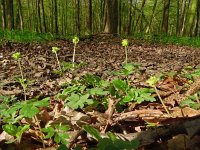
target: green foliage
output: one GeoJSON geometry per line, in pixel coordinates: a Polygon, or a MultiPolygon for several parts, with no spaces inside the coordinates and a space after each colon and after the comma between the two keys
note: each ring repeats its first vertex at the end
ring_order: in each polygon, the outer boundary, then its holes
{"type": "Polygon", "coordinates": [[[66,99],[67,101],[67,103],[66,104],[70,107],[74,109],[80,108],[82,109],[86,103],[87,104],[89,105],[93,104],[93,100],[89,98],[90,95],[89,94],[81,95],[72,93],[71,96],[66,99]]]}
{"type": "Polygon", "coordinates": [[[200,108],[200,104],[198,100],[198,98],[200,94],[199,92],[198,94],[192,95],[187,97],[187,98],[180,102],[182,103],[180,105],[181,107],[188,106],[193,109],[197,109],[196,110],[200,108]]]}
{"type": "MultiPolygon", "coordinates": [[[[2,126],[2,129],[10,135],[16,137],[17,142],[20,143],[21,139],[23,133],[30,128],[30,125],[19,126],[17,127],[16,125],[10,124],[6,124],[2,126]]],[[[12,141],[9,141],[9,143],[13,142],[16,140],[12,141]]]]}
{"type": "Polygon", "coordinates": [[[58,144],[62,143],[61,144],[67,145],[68,141],[67,140],[69,139],[69,135],[65,132],[69,131],[70,127],[68,125],[64,125],[58,124],[60,125],[55,125],[51,127],[47,127],[42,129],[42,132],[46,133],[46,137],[45,135],[44,139],[49,139],[53,138],[56,143],[58,144]]]}
{"type": "Polygon", "coordinates": [[[131,150],[135,149],[139,147],[139,141],[135,140],[131,141],[124,141],[120,139],[117,138],[116,135],[111,132],[108,132],[107,134],[108,138],[103,138],[100,136],[100,132],[96,129],[91,126],[87,125],[85,125],[84,128],[85,131],[91,135],[98,141],[97,148],[94,148],[92,149],[105,150],[111,149],[116,150],[131,150]]]}
{"type": "Polygon", "coordinates": [[[132,74],[138,72],[138,71],[140,64],[134,63],[128,63],[123,65],[123,69],[119,70],[120,71],[116,71],[115,70],[114,75],[125,75],[127,77],[132,74]]]}
{"type": "Polygon", "coordinates": [[[15,42],[33,42],[35,41],[39,42],[43,42],[48,40],[50,41],[56,38],[50,33],[39,33],[26,30],[22,31],[16,30],[0,30],[0,43],[3,43],[8,41],[15,42]]]}

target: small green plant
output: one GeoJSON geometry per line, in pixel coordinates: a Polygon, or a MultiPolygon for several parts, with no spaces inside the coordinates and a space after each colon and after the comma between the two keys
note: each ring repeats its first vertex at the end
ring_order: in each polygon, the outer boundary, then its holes
{"type": "Polygon", "coordinates": [[[128,39],[123,39],[122,41],[122,45],[125,49],[125,64],[129,63],[128,62],[128,46],[129,42],[128,44],[128,39]]]}
{"type": "Polygon", "coordinates": [[[21,138],[23,133],[30,128],[30,125],[18,126],[11,124],[6,124],[2,126],[3,130],[9,134],[10,135],[16,138],[17,139],[15,139],[12,141],[7,142],[10,143],[17,141],[19,144],[21,140],[21,138]]]}
{"type": "Polygon", "coordinates": [[[21,53],[19,52],[17,52],[12,55],[12,56],[17,62],[18,60],[18,65],[20,70],[21,76],[21,78],[16,78],[16,81],[19,82],[23,89],[24,97],[25,103],[27,99],[26,96],[26,92],[28,85],[29,85],[33,82],[32,81],[28,81],[25,79],[24,78],[24,77],[21,64],[20,61],[21,57],[21,53]]]}
{"type": "Polygon", "coordinates": [[[58,58],[57,52],[61,49],[57,47],[52,47],[52,52],[55,53],[56,57],[56,58],[60,72],[61,74],[62,72],[62,70],[59,59],[58,58]]]}
{"type": "Polygon", "coordinates": [[[22,67],[20,61],[21,57],[21,53],[19,52],[15,52],[17,53],[12,54],[12,56],[18,63],[18,64],[20,71],[22,80],[24,78],[23,75],[22,67]]]}
{"type": "Polygon", "coordinates": [[[189,106],[190,108],[198,110],[200,107],[199,97],[200,93],[196,93],[196,94],[188,96],[186,99],[182,100],[180,106],[182,107],[189,106]]]}
{"type": "Polygon", "coordinates": [[[133,150],[138,148],[140,144],[138,140],[127,141],[123,141],[123,140],[117,138],[117,137],[114,133],[110,132],[107,133],[107,137],[106,138],[102,138],[99,131],[91,126],[87,125],[85,125],[84,128],[84,130],[95,138],[98,142],[97,147],[96,149],[101,150],[106,150],[110,149],[115,150],[133,150]]]}
{"type": "Polygon", "coordinates": [[[67,125],[63,125],[60,124],[56,125],[48,127],[42,129],[43,132],[47,134],[44,138],[45,139],[49,139],[53,138],[56,143],[58,144],[62,143],[61,144],[67,145],[68,141],[67,140],[69,139],[69,135],[65,132],[69,131],[70,127],[67,125]]]}
{"type": "Polygon", "coordinates": [[[73,57],[72,61],[73,67],[74,69],[75,63],[74,65],[75,60],[75,56],[76,46],[78,44],[79,40],[79,38],[75,36],[72,41],[73,41],[74,46],[73,57]]]}
{"type": "Polygon", "coordinates": [[[147,82],[150,86],[154,88],[155,91],[158,96],[158,97],[164,108],[167,113],[170,114],[168,110],[161,97],[157,89],[156,84],[160,79],[160,78],[155,76],[151,76],[147,81],[147,82]]]}

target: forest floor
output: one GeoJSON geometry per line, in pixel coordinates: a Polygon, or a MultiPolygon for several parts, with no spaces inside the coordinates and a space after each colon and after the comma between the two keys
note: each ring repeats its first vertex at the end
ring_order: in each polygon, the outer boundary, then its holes
{"type": "MultiPolygon", "coordinates": [[[[200,149],[199,135],[200,127],[198,127],[200,110],[198,108],[194,109],[188,106],[180,107],[181,101],[191,95],[195,95],[198,97],[193,102],[199,104],[198,94],[200,87],[199,73],[200,63],[200,49],[185,46],[169,45],[156,43],[152,43],[141,40],[130,39],[128,49],[128,62],[140,63],[139,72],[134,73],[128,77],[132,86],[139,88],[151,87],[145,82],[151,77],[155,75],[163,75],[162,80],[157,83],[156,86],[160,95],[171,114],[167,113],[160,102],[158,96],[155,92],[151,94],[156,98],[156,102],[144,102],[140,103],[130,102],[124,107],[122,112],[116,112],[114,102],[108,102],[108,110],[100,108],[90,108],[76,109],[70,112],[76,119],[80,121],[81,117],[76,114],[81,113],[82,119],[85,116],[90,117],[90,123],[84,120],[88,124],[92,124],[100,131],[110,131],[122,133],[126,132],[128,137],[130,132],[136,134],[141,144],[140,149],[200,149]],[[151,133],[158,128],[162,131],[158,134],[151,133]],[[147,131],[143,137],[139,137],[138,133],[147,131]],[[194,80],[191,82],[189,76],[195,74],[194,80]],[[168,125],[173,125],[176,129],[171,129],[168,125]],[[152,128],[146,126],[154,123],[152,128]],[[105,121],[110,119],[112,123],[105,121]],[[190,124],[191,120],[195,121],[190,124]],[[111,114],[110,110],[114,110],[111,114]]],[[[51,72],[59,68],[54,53],[52,53],[52,47],[59,47],[58,55],[60,62],[72,62],[73,44],[71,41],[60,40],[42,43],[6,43],[0,46],[0,95],[5,96],[14,95],[19,99],[23,99],[23,91],[19,83],[17,83],[13,78],[20,75],[20,73],[17,61],[12,58],[12,54],[20,51],[22,56],[21,61],[25,78],[34,81],[27,89],[27,100],[37,96],[41,99],[47,97],[51,97],[51,108],[45,110],[40,117],[45,125],[51,122],[63,123],[66,118],[58,122],[59,115],[53,118],[51,112],[59,114],[63,111],[68,112],[61,102],[55,100],[57,94],[63,90],[61,84],[67,82],[71,82],[73,78],[78,80],[88,73],[96,75],[105,80],[111,81],[117,77],[111,73],[115,70],[120,70],[125,59],[125,54],[124,49],[121,44],[122,38],[106,35],[96,36],[91,39],[83,39],[77,44],[75,61],[78,63],[84,62],[84,65],[74,71],[67,71],[61,76],[51,72]],[[58,107],[56,111],[54,107],[58,107]]],[[[35,132],[36,128],[31,127],[22,138],[21,144],[15,145],[16,149],[38,149],[42,147],[42,143],[38,135],[30,132],[35,132]],[[24,142],[23,138],[27,138],[24,142]]],[[[74,140],[72,146],[78,143],[83,147],[88,147],[87,140],[79,138],[74,140]]],[[[1,128],[0,144],[4,149],[6,139],[1,128]]],[[[71,134],[76,134],[82,127],[74,127],[77,123],[70,123],[73,129],[71,134]]],[[[54,147],[56,144],[47,140],[46,147],[54,147]]],[[[30,121],[26,120],[21,124],[25,124],[30,121]]],[[[2,125],[6,123],[1,121],[2,125]]]]}

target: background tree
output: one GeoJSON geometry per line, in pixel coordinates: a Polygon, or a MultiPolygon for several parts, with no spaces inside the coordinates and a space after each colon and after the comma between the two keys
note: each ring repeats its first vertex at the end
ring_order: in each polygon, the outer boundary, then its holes
{"type": "Polygon", "coordinates": [[[170,4],[170,0],[164,0],[163,16],[162,25],[162,32],[167,33],[168,31],[168,27],[169,13],[170,4]]]}
{"type": "Polygon", "coordinates": [[[107,33],[112,33],[116,34],[118,29],[118,0],[106,0],[105,3],[105,23],[104,32],[107,33]]]}

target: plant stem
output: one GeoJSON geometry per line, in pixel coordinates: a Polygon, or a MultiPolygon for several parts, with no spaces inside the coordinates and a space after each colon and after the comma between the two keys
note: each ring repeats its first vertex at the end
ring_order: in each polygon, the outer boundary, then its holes
{"type": "Polygon", "coordinates": [[[156,92],[156,93],[158,96],[158,97],[164,108],[167,113],[170,114],[168,110],[161,97],[155,85],[154,88],[156,92]]]}
{"type": "Polygon", "coordinates": [[[74,66],[75,58],[75,54],[76,46],[76,42],[74,45],[73,57],[72,61],[73,65],[73,69],[75,65],[74,66]]]}
{"type": "Polygon", "coordinates": [[[125,62],[127,65],[128,61],[128,57],[127,50],[127,46],[125,46],[125,62]]]}
{"type": "Polygon", "coordinates": [[[43,138],[44,138],[44,134],[42,133],[42,129],[40,125],[39,121],[36,115],[35,114],[34,118],[41,133],[42,137],[42,139],[41,139],[43,144],[43,148],[45,148],[45,144],[43,138]]]}
{"type": "Polygon", "coordinates": [[[24,78],[23,75],[21,64],[19,59],[18,61],[18,65],[20,70],[22,80],[24,78]]]}
{"type": "Polygon", "coordinates": [[[23,87],[24,96],[25,104],[27,100],[26,97],[26,89],[23,85],[22,87],[23,87]]]}
{"type": "Polygon", "coordinates": [[[61,73],[62,73],[62,69],[59,61],[57,53],[55,53],[56,55],[57,62],[61,73]]]}

